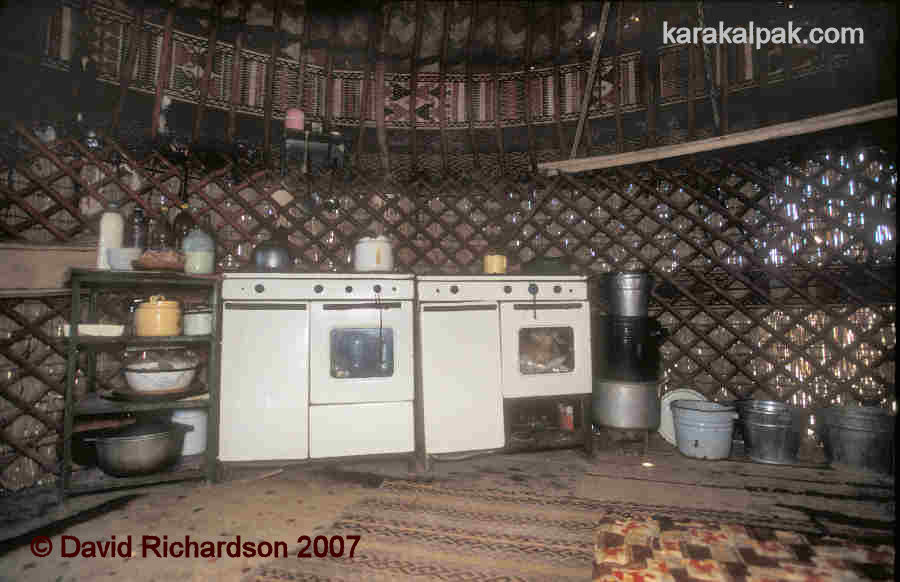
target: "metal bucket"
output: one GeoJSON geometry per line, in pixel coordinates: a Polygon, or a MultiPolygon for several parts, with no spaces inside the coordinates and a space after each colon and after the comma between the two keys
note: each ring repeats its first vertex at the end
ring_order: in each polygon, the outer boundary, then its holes
{"type": "Polygon", "coordinates": [[[803,437],[808,411],[789,406],[780,402],[759,400],[748,400],[735,403],[740,415],[746,450],[750,459],[757,462],[779,464],[788,464],[796,462],[797,453],[803,437]]]}
{"type": "Polygon", "coordinates": [[[738,416],[735,407],[706,401],[676,400],[670,406],[673,413],[676,441],[680,452],[689,457],[714,460],[723,459],[730,457],[734,427],[734,421],[738,416]]]}
{"type": "Polygon", "coordinates": [[[820,432],[824,446],[826,458],[832,466],[845,467],[885,474],[894,474],[894,430],[895,418],[889,409],[874,407],[830,407],[816,411],[822,425],[820,432]]]}
{"type": "Polygon", "coordinates": [[[617,273],[610,275],[607,281],[607,287],[609,306],[609,314],[628,317],[647,317],[649,298],[653,282],[653,277],[649,273],[637,272],[635,273],[617,273]]]}

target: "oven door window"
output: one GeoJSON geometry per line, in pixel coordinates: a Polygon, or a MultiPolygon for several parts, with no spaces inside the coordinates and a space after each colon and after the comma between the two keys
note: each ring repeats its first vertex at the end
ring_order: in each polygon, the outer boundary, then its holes
{"type": "Polygon", "coordinates": [[[524,375],[559,373],[565,373],[573,371],[575,366],[574,349],[574,330],[570,327],[525,327],[519,329],[519,370],[524,375]]]}
{"type": "Polygon", "coordinates": [[[372,378],[391,377],[394,373],[394,337],[392,328],[346,328],[330,330],[330,373],[332,378],[372,378]]]}

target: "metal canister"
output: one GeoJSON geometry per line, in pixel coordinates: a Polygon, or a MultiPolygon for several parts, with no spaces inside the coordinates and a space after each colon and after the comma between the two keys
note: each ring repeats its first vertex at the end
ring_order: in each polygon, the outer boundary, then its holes
{"type": "Polygon", "coordinates": [[[163,295],[153,295],[147,301],[140,304],[135,312],[135,336],[175,336],[181,334],[182,319],[180,306],[177,301],[167,300],[163,295]]]}

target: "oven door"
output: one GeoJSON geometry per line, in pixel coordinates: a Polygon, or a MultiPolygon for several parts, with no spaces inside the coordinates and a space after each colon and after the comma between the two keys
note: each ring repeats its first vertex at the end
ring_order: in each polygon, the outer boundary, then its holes
{"type": "Polygon", "coordinates": [[[520,397],[591,393],[590,328],[588,302],[505,302],[501,304],[502,361],[503,397],[520,397]]]}
{"type": "Polygon", "coordinates": [[[330,404],[411,401],[413,397],[413,374],[412,301],[385,302],[341,302],[312,304],[311,323],[310,404],[330,404]]]}

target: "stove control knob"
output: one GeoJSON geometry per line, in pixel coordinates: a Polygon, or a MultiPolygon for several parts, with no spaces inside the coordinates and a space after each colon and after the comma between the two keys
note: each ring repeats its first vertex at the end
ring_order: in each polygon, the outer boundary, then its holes
{"type": "Polygon", "coordinates": [[[529,283],[528,290],[529,294],[533,295],[537,295],[538,291],[538,287],[535,283],[531,283],[530,285],[529,283]]]}
{"type": "Polygon", "coordinates": [[[512,287],[509,285],[505,285],[503,288],[504,292],[508,294],[512,292],[512,287]]]}
{"type": "Polygon", "coordinates": [[[562,287],[559,285],[557,285],[553,287],[553,289],[554,293],[558,293],[557,294],[562,292],[562,287]]]}
{"type": "Polygon", "coordinates": [[[381,285],[377,284],[375,285],[374,285],[373,289],[375,293],[381,293],[382,289],[381,285]]]}
{"type": "Polygon", "coordinates": [[[452,285],[450,288],[450,292],[453,294],[457,294],[459,291],[459,287],[456,285],[452,285]]]}
{"type": "Polygon", "coordinates": [[[261,293],[265,291],[265,289],[264,285],[260,284],[256,284],[254,287],[254,291],[258,293],[261,293]]]}
{"type": "Polygon", "coordinates": [[[348,285],[348,286],[345,287],[345,291],[348,293],[352,293],[353,291],[353,287],[348,285]]]}
{"type": "Polygon", "coordinates": [[[316,284],[313,289],[315,293],[322,293],[324,289],[324,287],[320,284],[316,284]]]}

